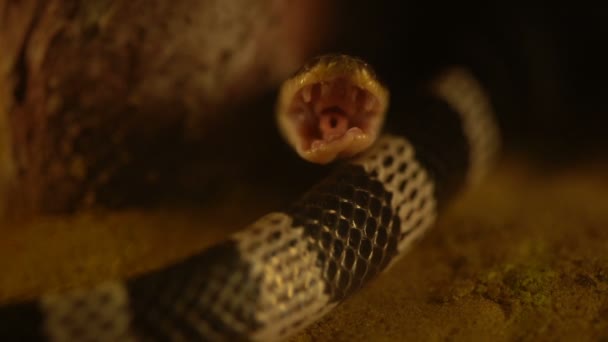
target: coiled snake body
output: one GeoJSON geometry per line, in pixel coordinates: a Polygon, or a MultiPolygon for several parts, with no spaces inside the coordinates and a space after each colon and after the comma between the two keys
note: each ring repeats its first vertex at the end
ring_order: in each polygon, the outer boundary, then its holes
{"type": "Polygon", "coordinates": [[[416,113],[404,113],[403,124],[379,135],[384,113],[388,105],[388,93],[365,63],[349,56],[335,55],[316,59],[284,84],[279,100],[278,121],[285,137],[301,156],[313,162],[324,163],[343,157],[330,175],[307,192],[286,211],[270,213],[222,243],[169,267],[121,283],[111,282],[94,288],[70,293],[46,295],[35,301],[10,305],[0,309],[0,336],[2,340],[99,341],[149,340],[263,340],[284,338],[315,321],[387,268],[433,225],[439,211],[458,190],[481,179],[498,151],[498,134],[488,100],[481,87],[465,69],[449,68],[432,82],[423,106],[416,113]]]}

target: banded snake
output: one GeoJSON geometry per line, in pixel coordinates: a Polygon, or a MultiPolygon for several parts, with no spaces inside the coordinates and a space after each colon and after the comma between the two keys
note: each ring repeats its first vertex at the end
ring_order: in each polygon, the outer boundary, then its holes
{"type": "Polygon", "coordinates": [[[432,80],[422,95],[416,113],[390,113],[403,116],[400,125],[383,127],[385,113],[389,106],[389,92],[366,63],[357,58],[344,55],[324,55],[313,60],[282,85],[277,104],[277,121],[284,137],[300,156],[311,162],[323,164],[335,161],[334,171],[307,192],[286,211],[269,213],[221,243],[168,267],[120,283],[108,282],[97,287],[59,294],[44,295],[35,301],[13,304],[0,308],[0,336],[2,340],[95,341],[150,340],[274,340],[286,338],[320,318],[398,260],[433,224],[438,214],[460,190],[476,183],[488,170],[499,149],[499,134],[488,98],[475,78],[465,68],[451,67],[432,80]]]}

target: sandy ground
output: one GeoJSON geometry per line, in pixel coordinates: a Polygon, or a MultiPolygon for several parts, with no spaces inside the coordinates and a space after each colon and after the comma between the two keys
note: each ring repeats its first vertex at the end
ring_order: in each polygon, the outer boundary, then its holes
{"type": "MultiPolygon", "coordinates": [[[[478,188],[458,198],[430,233],[390,270],[316,324],[291,339],[295,341],[383,341],[406,340],[424,341],[515,340],[553,340],[608,341],[608,176],[608,163],[591,161],[556,171],[550,167],[536,166],[520,158],[509,158],[478,188]]],[[[30,297],[45,290],[59,290],[135,274],[161,266],[205,247],[280,205],[285,199],[266,189],[267,198],[256,198],[257,188],[248,186],[204,208],[92,212],[70,217],[44,217],[25,223],[4,223],[1,228],[0,253],[0,302],[30,297]]]]}

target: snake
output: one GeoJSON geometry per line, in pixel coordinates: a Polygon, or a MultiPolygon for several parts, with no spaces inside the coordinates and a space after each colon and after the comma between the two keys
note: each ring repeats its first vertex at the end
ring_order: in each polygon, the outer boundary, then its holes
{"type": "Polygon", "coordinates": [[[461,192],[479,183],[494,164],[500,149],[500,135],[490,100],[481,83],[467,67],[457,65],[445,67],[421,87],[413,110],[401,113],[391,112],[390,97],[394,97],[369,64],[358,57],[342,54],[326,54],[314,58],[283,82],[278,92],[275,113],[280,134],[301,158],[315,164],[332,164],[331,171],[284,210],[270,213],[215,245],[168,266],[121,281],[109,281],[92,287],[42,295],[36,299],[4,305],[0,310],[0,339],[9,341],[166,341],[283,340],[312,324],[394,265],[435,223],[439,214],[461,192]],[[385,124],[386,115],[399,117],[398,124],[385,124]]]}

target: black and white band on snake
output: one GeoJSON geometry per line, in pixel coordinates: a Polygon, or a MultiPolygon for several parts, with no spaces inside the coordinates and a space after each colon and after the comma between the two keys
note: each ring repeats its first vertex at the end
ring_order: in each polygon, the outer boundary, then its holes
{"type": "Polygon", "coordinates": [[[307,192],[286,211],[270,213],[218,245],[171,266],[122,283],[108,283],[86,291],[44,296],[39,300],[0,308],[0,336],[3,341],[24,339],[57,341],[220,340],[278,340],[295,333],[321,317],[397,260],[433,225],[440,210],[460,189],[476,182],[487,171],[498,149],[499,138],[488,100],[481,87],[465,69],[456,68],[448,71],[435,80],[428,104],[415,113],[408,113],[402,126],[390,128],[391,133],[384,134],[366,151],[341,164],[327,177],[307,192]]]}

